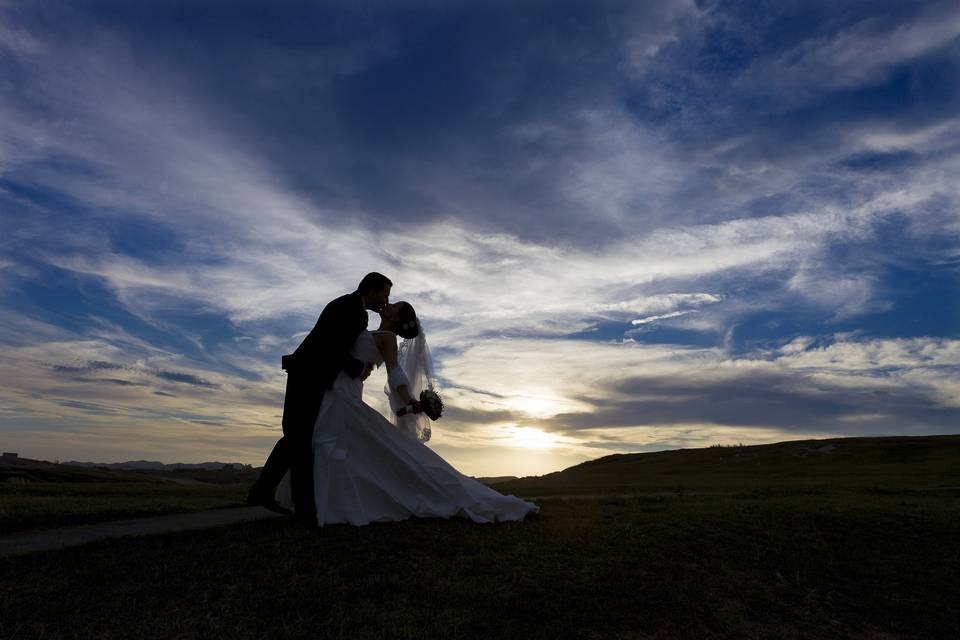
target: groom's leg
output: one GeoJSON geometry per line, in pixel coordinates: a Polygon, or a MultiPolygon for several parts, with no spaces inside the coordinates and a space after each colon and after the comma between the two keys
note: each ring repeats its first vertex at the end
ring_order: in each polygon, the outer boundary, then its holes
{"type": "MultiPolygon", "coordinates": [[[[272,499],[283,478],[292,467],[296,441],[297,424],[303,421],[303,396],[305,386],[303,376],[287,374],[287,387],[283,397],[283,434],[273,448],[263,465],[260,476],[250,489],[250,500],[258,502],[264,499],[272,499]]],[[[293,479],[291,476],[290,481],[292,490],[293,479]]]]}
{"type": "Polygon", "coordinates": [[[288,374],[284,402],[282,425],[283,435],[276,443],[267,459],[259,476],[250,489],[247,501],[252,504],[273,503],[276,490],[285,475],[292,467],[295,438],[294,433],[301,409],[304,385],[302,377],[294,374],[288,374]]]}
{"type": "Polygon", "coordinates": [[[276,488],[289,467],[289,438],[283,436],[276,444],[273,450],[265,463],[260,475],[250,488],[245,502],[251,506],[261,506],[276,512],[289,515],[291,511],[287,508],[280,505],[276,499],[276,488]]]}
{"type": "Polygon", "coordinates": [[[312,521],[315,517],[316,510],[314,494],[313,461],[313,448],[312,444],[315,423],[322,401],[323,393],[314,396],[308,409],[302,413],[297,425],[289,431],[289,435],[295,437],[290,442],[291,470],[291,485],[292,497],[297,515],[312,521]]]}
{"type": "Polygon", "coordinates": [[[296,515],[309,521],[314,518],[316,509],[314,498],[313,457],[312,445],[313,421],[303,424],[301,432],[297,434],[296,441],[291,442],[291,489],[296,515]]]}
{"type": "Polygon", "coordinates": [[[266,461],[260,474],[254,486],[256,490],[272,495],[288,470],[291,464],[290,455],[290,437],[282,436],[277,442],[266,461]]]}
{"type": "Polygon", "coordinates": [[[317,393],[314,386],[313,392],[300,403],[297,420],[286,433],[290,439],[290,489],[293,496],[293,503],[297,516],[316,524],[317,505],[314,499],[313,482],[313,432],[324,396],[323,392],[317,393]]]}

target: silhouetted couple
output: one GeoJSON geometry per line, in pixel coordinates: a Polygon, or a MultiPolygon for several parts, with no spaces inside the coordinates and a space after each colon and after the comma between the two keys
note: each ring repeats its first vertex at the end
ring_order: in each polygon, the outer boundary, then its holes
{"type": "Polygon", "coordinates": [[[283,367],[288,374],[282,426],[283,434],[268,458],[259,478],[250,489],[247,502],[318,524],[346,523],[361,525],[376,521],[393,521],[416,517],[466,517],[478,522],[518,520],[539,509],[533,504],[495,491],[458,471],[425,445],[431,434],[430,419],[421,411],[420,394],[433,388],[433,368],[424,333],[413,307],[407,302],[389,303],[392,282],[380,273],[367,274],[354,292],[335,299],[324,308],[316,324],[293,354],[283,357],[283,367]],[[363,384],[373,369],[385,363],[388,379],[385,388],[393,414],[389,420],[362,400],[363,384]],[[380,314],[380,328],[375,331],[367,331],[368,310],[380,314]]]}

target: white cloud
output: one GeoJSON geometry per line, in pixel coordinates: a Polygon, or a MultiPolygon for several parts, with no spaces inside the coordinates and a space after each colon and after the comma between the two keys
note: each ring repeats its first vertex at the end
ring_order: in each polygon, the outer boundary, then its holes
{"type": "Polygon", "coordinates": [[[922,407],[943,412],[957,409],[960,387],[952,373],[960,363],[960,341],[931,339],[863,340],[838,335],[831,345],[816,348],[811,337],[798,338],[776,352],[731,358],[721,350],[642,345],[634,342],[602,343],[561,340],[495,339],[478,342],[443,360],[441,375],[451,386],[442,389],[449,404],[475,417],[455,424],[439,422],[436,429],[439,441],[478,447],[509,439],[514,429],[538,429],[557,435],[549,448],[584,460],[607,451],[640,450],[737,442],[748,444],[801,438],[907,432],[942,432],[943,426],[912,422],[910,412],[922,407]],[[767,425],[755,422],[748,408],[758,415],[774,410],[767,425]],[[557,427],[558,413],[564,422],[575,416],[577,428],[557,427]],[[725,402],[745,409],[739,412],[723,412],[725,402]],[[790,417],[796,413],[807,427],[796,427],[790,417]]]}
{"type": "Polygon", "coordinates": [[[891,26],[876,17],[869,17],[839,32],[812,38],[772,60],[760,60],[749,69],[741,79],[741,83],[766,90],[775,89],[787,92],[795,99],[808,99],[821,94],[825,88],[836,89],[859,87],[880,82],[896,66],[948,44],[960,35],[960,12],[954,4],[948,3],[921,13],[913,22],[891,26]]]}
{"type": "Polygon", "coordinates": [[[0,376],[5,382],[0,391],[4,441],[20,447],[24,454],[49,457],[78,457],[84,452],[135,457],[177,451],[186,454],[181,459],[219,456],[228,453],[254,463],[278,436],[283,372],[260,365],[260,381],[245,380],[201,365],[179,353],[163,350],[117,329],[80,335],[7,312],[5,319],[31,331],[29,343],[5,346],[0,356],[0,376]]]}
{"type": "Polygon", "coordinates": [[[789,290],[802,294],[812,306],[832,311],[834,320],[842,320],[886,310],[893,306],[891,302],[878,297],[876,290],[879,286],[873,274],[856,274],[852,275],[842,274],[832,275],[824,272],[820,269],[813,269],[805,266],[797,271],[788,282],[789,290]]]}
{"type": "MultiPolygon", "coordinates": [[[[25,102],[0,101],[0,173],[63,196],[83,208],[91,229],[72,223],[68,212],[0,191],[30,216],[0,211],[12,229],[0,242],[0,287],[12,288],[37,276],[18,254],[104,284],[130,313],[196,347],[192,357],[98,317],[82,318],[88,328],[72,332],[0,309],[0,376],[5,435],[50,457],[69,455],[56,446],[140,457],[146,448],[164,459],[228,456],[259,464],[278,433],[284,379],[276,358],[296,344],[326,301],[353,288],[364,271],[381,270],[395,281],[394,298],[413,301],[437,350],[447,398],[464,419],[438,423],[434,445],[475,473],[530,473],[525,445],[554,433],[538,455],[544,471],[624,447],[692,446],[732,440],[755,442],[831,431],[823,422],[804,431],[774,423],[744,425],[685,412],[686,398],[735,392],[743,375],[790,377],[784,395],[906,393],[935,410],[957,406],[955,341],[927,338],[908,341],[840,338],[820,348],[817,336],[796,338],[778,351],[732,357],[726,349],[559,339],[609,321],[646,325],[661,323],[730,335],[733,316],[777,308],[790,295],[837,321],[883,310],[889,297],[874,267],[894,257],[856,254],[848,261],[830,256],[831,246],[868,246],[892,213],[910,215],[909,233],[946,234],[957,231],[957,120],[909,130],[867,119],[837,133],[837,145],[778,160],[773,153],[736,155],[758,138],[742,131],[705,149],[680,150],[602,91],[563,116],[537,114],[505,129],[511,142],[559,149],[540,197],[568,208],[539,214],[540,226],[569,224],[584,242],[560,243],[553,237],[489,231],[529,212],[514,194],[488,196],[473,167],[452,163],[421,172],[392,160],[385,165],[417,178],[440,210],[432,223],[403,227],[360,208],[329,207],[294,192],[280,169],[266,161],[175,73],[147,73],[122,37],[95,29],[80,42],[43,42],[21,29],[0,26],[0,45],[22,64],[32,97],[55,114],[51,119],[25,102]],[[859,178],[832,164],[856,152],[904,150],[947,158],[897,177],[859,178]],[[159,257],[130,255],[111,245],[96,225],[137,220],[170,234],[173,246],[159,257]],[[761,217],[748,207],[755,199],[793,193],[825,172],[848,187],[841,196],[812,195],[806,207],[761,217]],[[210,349],[172,316],[211,314],[232,324],[238,339],[210,349]],[[604,425],[603,410],[636,402],[656,403],[663,420],[620,424],[631,417],[629,405],[604,425]],[[550,421],[568,413],[584,424],[562,429],[550,421]],[[83,370],[91,361],[116,363],[116,370],[83,370]],[[759,280],[770,281],[774,293],[748,291],[759,280]],[[927,216],[926,209],[940,198],[947,213],[927,216]],[[705,187],[700,173],[722,176],[705,187]]],[[[756,64],[744,82],[772,78],[776,87],[800,91],[811,78],[833,70],[824,81],[831,87],[854,86],[880,78],[893,65],[948,42],[960,13],[923,18],[885,44],[869,21],[828,40],[811,41],[776,61],[756,64]]],[[[651,8],[650,20],[611,25],[633,78],[641,77],[672,42],[710,17],[687,0],[651,8]]],[[[310,59],[321,79],[361,69],[380,49],[361,46],[310,59]]],[[[273,61],[259,64],[251,81],[272,92],[301,69],[286,57],[272,78],[273,61]]],[[[829,414],[839,422],[866,429],[886,415],[868,407],[858,414],[845,406],[829,414]]],[[[381,401],[376,377],[366,392],[371,402],[381,401]]],[[[546,168],[533,163],[516,168],[535,175],[546,168]]]]}

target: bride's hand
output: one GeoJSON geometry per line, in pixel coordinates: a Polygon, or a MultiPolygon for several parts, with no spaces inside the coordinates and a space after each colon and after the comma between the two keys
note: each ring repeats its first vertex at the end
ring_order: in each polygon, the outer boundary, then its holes
{"type": "Polygon", "coordinates": [[[396,415],[401,416],[411,414],[417,414],[422,412],[422,404],[418,401],[412,401],[396,411],[396,415]]]}

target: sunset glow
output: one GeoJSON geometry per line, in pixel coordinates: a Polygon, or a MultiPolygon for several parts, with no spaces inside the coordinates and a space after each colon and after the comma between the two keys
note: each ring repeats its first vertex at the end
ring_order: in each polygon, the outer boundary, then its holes
{"type": "Polygon", "coordinates": [[[551,449],[556,447],[560,444],[556,437],[539,429],[531,427],[506,427],[504,430],[506,434],[506,443],[508,446],[534,449],[551,449]]]}
{"type": "MultiPolygon", "coordinates": [[[[263,462],[280,433],[286,380],[280,358],[297,348],[329,300],[354,290],[364,273],[378,270],[393,280],[392,300],[411,301],[426,332],[446,409],[428,445],[477,476],[543,473],[611,453],[813,437],[960,433],[960,269],[960,71],[960,6],[955,2],[707,3],[677,0],[649,3],[262,3],[63,3],[0,2],[0,439],[4,450],[44,459],[263,462]]],[[[365,398],[384,412],[382,367],[366,381],[365,398]]]]}

